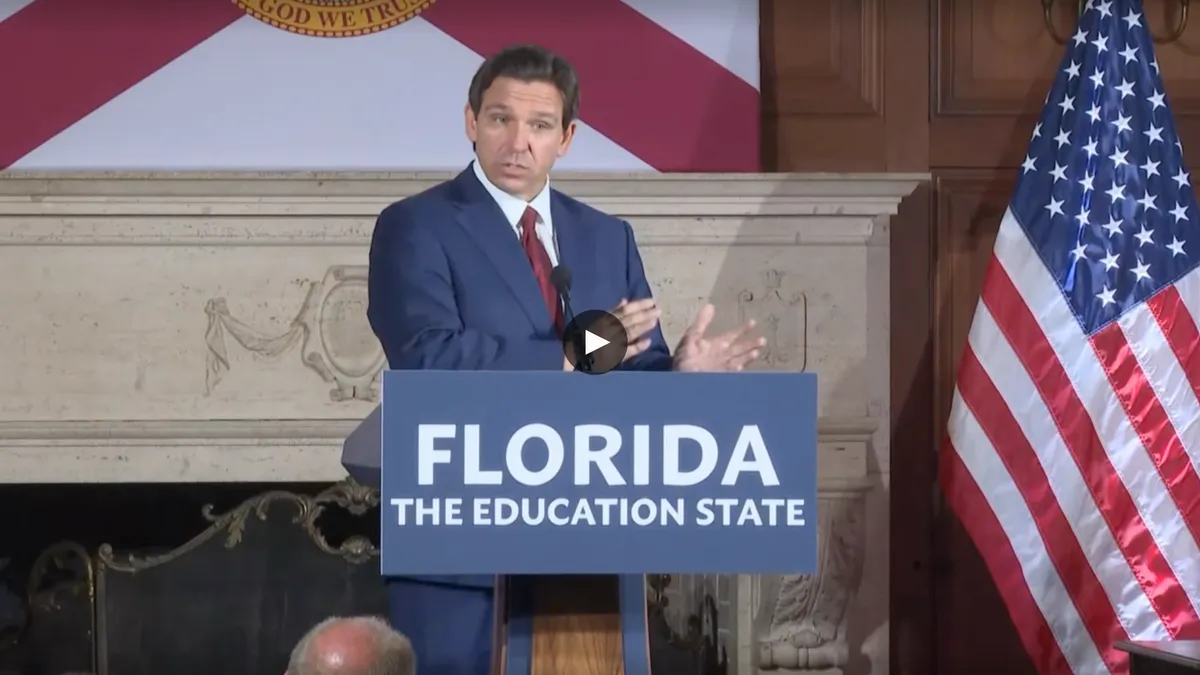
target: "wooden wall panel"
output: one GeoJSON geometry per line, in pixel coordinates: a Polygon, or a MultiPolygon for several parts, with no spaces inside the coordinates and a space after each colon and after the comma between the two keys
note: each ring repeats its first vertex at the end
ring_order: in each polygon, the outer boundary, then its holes
{"type": "Polygon", "coordinates": [[[935,632],[934,627],[934,525],[931,496],[936,478],[935,446],[933,400],[934,346],[930,327],[933,323],[932,278],[934,243],[931,186],[926,184],[903,201],[893,221],[890,262],[891,291],[890,300],[894,319],[891,329],[891,428],[890,447],[892,455],[890,491],[890,675],[934,675],[935,632]]]}
{"type": "Polygon", "coordinates": [[[1014,171],[981,169],[977,170],[944,170],[935,172],[934,183],[936,197],[935,236],[937,251],[934,276],[935,312],[934,316],[935,368],[935,435],[940,438],[944,432],[944,423],[949,411],[960,356],[967,339],[974,311],[1001,219],[1006,209],[1014,184],[1014,171]]]}
{"type": "MultiPolygon", "coordinates": [[[[933,352],[933,438],[942,439],[951,405],[957,372],[1000,223],[1012,193],[1016,175],[1014,171],[989,169],[936,170],[933,178],[936,198],[935,221],[933,352]]],[[[974,672],[982,662],[1008,675],[1031,675],[1035,672],[985,565],[957,517],[940,503],[932,512],[934,537],[932,542],[935,571],[933,594],[934,673],[944,674],[974,672]]]]}
{"type": "Polygon", "coordinates": [[[768,165],[782,171],[854,171],[870,166],[880,171],[886,161],[882,82],[881,7],[885,0],[811,0],[804,2],[777,1],[762,3],[763,47],[763,103],[766,113],[766,126],[768,165]]]}
{"type": "MultiPolygon", "coordinates": [[[[1034,673],[984,565],[953,514],[941,509],[936,487],[936,459],[956,372],[998,223],[1009,200],[1033,128],[1065,50],[1045,30],[1040,2],[1025,0],[761,0],[765,159],[768,170],[834,172],[929,171],[934,180],[905,201],[893,222],[891,267],[893,316],[901,320],[892,325],[892,453],[891,674],[896,675],[948,675],[985,670],[1017,675],[1034,673]]],[[[1182,39],[1155,48],[1185,151],[1191,150],[1193,169],[1200,166],[1200,17],[1194,16],[1182,39]]],[[[1177,25],[1174,0],[1145,0],[1145,23],[1160,37],[1177,25]]],[[[1071,34],[1076,0],[1056,0],[1053,21],[1060,36],[1071,34]]]]}
{"type": "MultiPolygon", "coordinates": [[[[1045,28],[1040,2],[1003,0],[936,0],[933,29],[934,59],[931,77],[933,104],[930,119],[930,167],[1018,167],[1064,52],[1065,46],[1057,44],[1045,28]]],[[[1200,147],[1200,26],[1190,25],[1180,41],[1155,47],[1171,104],[1185,147],[1200,147]]],[[[1148,0],[1144,20],[1155,34],[1166,35],[1178,24],[1178,17],[1167,11],[1171,0],[1148,0]]],[[[1059,0],[1055,3],[1054,24],[1060,37],[1072,34],[1074,1],[1059,0]]]]}
{"type": "MultiPolygon", "coordinates": [[[[933,412],[934,438],[941,438],[962,353],[999,222],[1012,195],[1020,163],[1026,153],[1029,138],[1066,49],[1047,34],[1039,3],[1004,0],[936,0],[930,39],[934,56],[931,69],[930,168],[935,177],[934,254],[935,317],[932,329],[935,342],[933,412]]],[[[992,670],[1013,674],[1034,672],[983,562],[957,519],[948,510],[934,509],[933,632],[936,646],[933,673],[971,672],[985,662],[992,670]]],[[[1156,47],[1172,109],[1185,147],[1200,147],[1200,116],[1196,106],[1200,84],[1200,50],[1189,49],[1186,41],[1156,47]]],[[[1160,35],[1168,31],[1163,9],[1171,0],[1148,0],[1147,23],[1160,35]]],[[[1059,1],[1055,24],[1060,35],[1072,34],[1074,2],[1059,1]]],[[[1200,36],[1194,25],[1188,34],[1200,36]]]]}
{"type": "MultiPolygon", "coordinates": [[[[761,0],[765,165],[768,171],[863,172],[928,170],[929,56],[930,0],[761,0]]],[[[929,512],[935,465],[931,460],[932,324],[931,285],[931,190],[924,186],[902,203],[893,223],[891,273],[893,310],[906,319],[892,326],[892,455],[889,672],[895,675],[931,675],[933,671],[932,554],[933,521],[929,512]]]]}
{"type": "Polygon", "coordinates": [[[935,4],[936,43],[932,76],[933,104],[931,119],[931,167],[988,167],[1019,164],[1057,66],[1064,52],[1044,30],[1040,8],[1036,3],[1007,0],[941,0],[935,4]]]}
{"type": "Polygon", "coordinates": [[[809,0],[805,1],[761,0],[761,57],[764,118],[764,165],[770,171],[856,172],[873,171],[924,171],[928,166],[928,128],[929,0],[809,0]]]}

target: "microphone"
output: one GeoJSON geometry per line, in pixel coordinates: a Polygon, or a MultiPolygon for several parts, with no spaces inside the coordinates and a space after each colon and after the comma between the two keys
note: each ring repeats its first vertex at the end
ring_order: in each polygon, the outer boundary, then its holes
{"type": "Polygon", "coordinates": [[[571,270],[563,265],[558,265],[551,270],[550,281],[558,293],[563,303],[564,309],[564,318],[566,322],[566,331],[572,334],[563,336],[569,341],[576,358],[575,368],[583,372],[591,372],[593,365],[593,358],[585,352],[585,339],[583,327],[574,324],[575,315],[570,300],[570,290],[572,282],[571,270]],[[571,327],[576,329],[570,332],[571,327]]]}

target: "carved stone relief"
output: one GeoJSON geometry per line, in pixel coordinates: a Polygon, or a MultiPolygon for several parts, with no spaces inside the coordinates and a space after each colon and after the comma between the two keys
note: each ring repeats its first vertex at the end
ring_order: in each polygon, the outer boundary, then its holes
{"type": "MultiPolygon", "coordinates": [[[[748,661],[729,672],[723,667],[715,672],[748,675],[758,672],[803,673],[807,675],[842,675],[851,658],[847,623],[849,611],[860,588],[864,562],[865,495],[870,489],[865,479],[859,484],[831,490],[823,488],[818,499],[818,572],[814,574],[746,576],[750,593],[742,598],[735,589],[740,585],[736,575],[657,575],[672,581],[665,589],[655,589],[665,599],[659,603],[665,625],[679,639],[709,636],[715,653],[722,657],[735,651],[738,616],[735,605],[749,604],[749,631],[753,636],[754,652],[748,661]]],[[[653,574],[647,581],[653,585],[653,574]]]]}
{"type": "Polygon", "coordinates": [[[233,317],[224,298],[211,298],[206,306],[208,321],[205,339],[207,345],[206,374],[206,393],[211,393],[230,368],[226,340],[227,335],[243,348],[260,357],[269,358],[281,356],[299,345],[302,362],[326,382],[335,384],[329,395],[333,401],[357,400],[374,402],[378,400],[378,380],[387,360],[367,321],[367,266],[331,266],[321,281],[310,283],[306,299],[286,331],[278,335],[268,335],[233,317]]]}
{"type": "Polygon", "coordinates": [[[764,671],[783,671],[827,675],[841,675],[850,659],[850,647],[847,641],[847,621],[849,609],[860,586],[865,554],[864,530],[865,512],[865,495],[869,488],[865,484],[834,492],[822,491],[818,501],[818,573],[810,575],[783,575],[757,578],[754,626],[758,645],[757,668],[764,671]]]}
{"type": "Polygon", "coordinates": [[[762,287],[757,290],[745,289],[738,294],[739,317],[742,322],[754,318],[767,341],[763,356],[752,367],[759,369],[804,371],[807,359],[807,297],[803,292],[789,288],[785,281],[786,273],[776,269],[766,269],[760,275],[762,287]]]}
{"type": "MultiPolygon", "coordinates": [[[[234,317],[224,297],[210,298],[205,309],[208,319],[206,334],[206,393],[212,393],[230,368],[226,337],[258,357],[275,359],[300,345],[302,362],[336,388],[329,392],[333,401],[360,400],[374,402],[378,400],[378,383],[386,359],[366,320],[367,288],[367,266],[332,266],[320,282],[310,282],[308,296],[286,331],[276,335],[267,334],[234,317]]],[[[806,366],[807,296],[787,285],[785,272],[769,268],[760,274],[761,288],[743,290],[736,295],[740,321],[755,319],[768,342],[763,355],[753,368],[760,369],[802,371],[806,366]]]]}

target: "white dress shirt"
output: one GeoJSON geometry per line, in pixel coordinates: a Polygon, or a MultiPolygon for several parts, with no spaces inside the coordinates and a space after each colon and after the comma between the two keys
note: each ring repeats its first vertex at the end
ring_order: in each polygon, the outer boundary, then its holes
{"type": "Polygon", "coordinates": [[[472,161],[472,167],[477,178],[496,202],[504,214],[518,239],[521,237],[520,220],[527,207],[532,207],[539,215],[535,227],[535,233],[545,249],[552,266],[558,266],[558,255],[551,215],[550,200],[551,190],[549,180],[541,191],[529,202],[505,192],[493,184],[486,176],[477,161],[472,161]]]}

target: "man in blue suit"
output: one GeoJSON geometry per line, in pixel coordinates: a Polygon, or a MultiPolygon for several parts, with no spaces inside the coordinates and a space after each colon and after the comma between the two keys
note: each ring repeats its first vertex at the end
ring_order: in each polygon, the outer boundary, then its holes
{"type": "MultiPolygon", "coordinates": [[[[479,370],[573,370],[560,343],[564,312],[550,279],[550,269],[560,264],[572,270],[572,304],[576,310],[605,309],[625,326],[629,347],[620,368],[646,370],[721,371],[739,370],[758,356],[764,341],[746,335],[752,323],[711,339],[705,335],[713,316],[713,307],[704,307],[671,356],[658,323],[659,316],[630,225],[551,189],[548,175],[555,161],[567,153],[575,132],[579,103],[579,81],[570,63],[538,46],[508,48],[484,61],[471,82],[465,112],[466,134],[475,147],[476,160],[456,178],[386,207],[377,220],[370,253],[368,317],[393,369],[479,370]]],[[[412,641],[422,675],[486,675],[490,669],[496,605],[494,576],[446,576],[389,579],[389,602],[392,623],[412,641]]]]}

